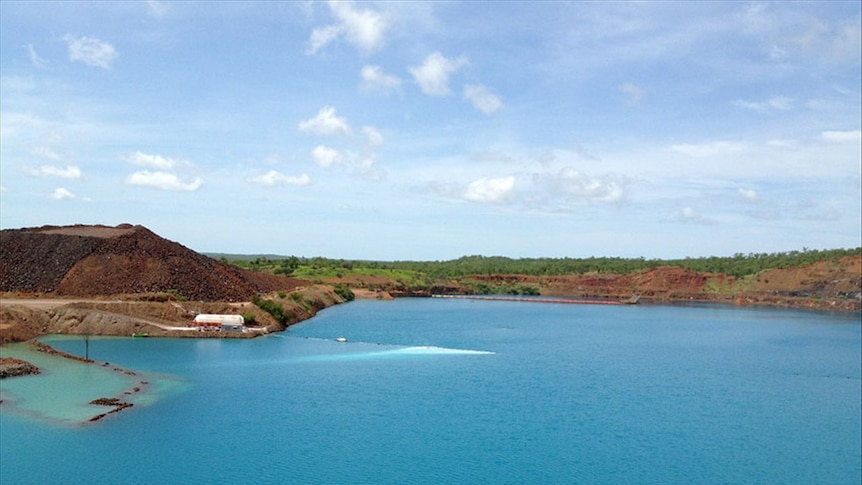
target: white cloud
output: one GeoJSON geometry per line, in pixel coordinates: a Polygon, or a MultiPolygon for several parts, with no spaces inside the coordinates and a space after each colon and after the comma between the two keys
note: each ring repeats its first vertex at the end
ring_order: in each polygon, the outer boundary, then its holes
{"type": "Polygon", "coordinates": [[[76,166],[70,165],[64,168],[48,165],[43,165],[36,169],[29,170],[29,174],[37,176],[49,176],[72,179],[80,179],[82,175],[81,170],[76,166]]]}
{"type": "Polygon", "coordinates": [[[117,53],[114,47],[110,44],[95,38],[87,37],[76,37],[68,33],[62,38],[68,43],[69,60],[82,62],[90,66],[107,69],[116,58],[117,53]]]}
{"type": "Polygon", "coordinates": [[[690,207],[683,207],[677,215],[677,219],[684,222],[698,222],[703,220],[703,216],[697,211],[690,207]]]}
{"type": "Polygon", "coordinates": [[[52,193],[51,197],[56,200],[67,200],[74,199],[76,196],[70,191],[64,188],[58,188],[52,193]]]}
{"type": "Polygon", "coordinates": [[[858,62],[860,58],[860,51],[859,47],[862,42],[862,27],[858,24],[858,16],[854,19],[848,19],[848,23],[838,26],[834,26],[818,21],[813,21],[806,30],[794,29],[795,37],[789,39],[790,46],[798,49],[804,54],[826,62],[858,62]]]}
{"type": "Polygon", "coordinates": [[[323,145],[319,145],[312,150],[311,155],[314,162],[319,166],[327,168],[340,161],[342,157],[341,153],[337,150],[323,145]]]}
{"type": "Polygon", "coordinates": [[[675,214],[668,219],[671,221],[689,224],[712,225],[717,222],[713,219],[705,216],[700,212],[689,206],[687,206],[682,208],[675,214]]]}
{"type": "Polygon", "coordinates": [[[191,182],[182,182],[175,174],[159,171],[152,172],[145,170],[136,172],[127,177],[125,183],[129,185],[153,188],[168,191],[194,191],[198,189],[203,185],[203,180],[199,177],[195,177],[191,182]]]}
{"type": "Polygon", "coordinates": [[[292,176],[286,175],[274,170],[271,170],[265,174],[248,178],[247,180],[252,183],[271,187],[281,185],[291,185],[304,186],[310,184],[311,180],[307,174],[303,174],[299,176],[292,176]]]}
{"type": "Polygon", "coordinates": [[[620,86],[619,89],[622,93],[626,94],[628,98],[627,102],[631,105],[636,105],[640,103],[645,94],[644,90],[638,86],[630,83],[627,83],[620,86]]]}
{"type": "Polygon", "coordinates": [[[401,79],[393,75],[387,74],[378,66],[374,65],[365,65],[360,72],[363,87],[370,89],[376,89],[384,91],[390,91],[399,89],[401,85],[401,79]]]}
{"type": "Polygon", "coordinates": [[[336,25],[329,26],[314,29],[309,39],[309,46],[307,50],[307,54],[314,54],[319,50],[327,45],[339,36],[342,30],[340,26],[336,25]]]}
{"type": "Polygon", "coordinates": [[[330,1],[328,5],[331,13],[337,22],[331,25],[315,28],[309,39],[308,54],[314,54],[341,36],[345,37],[348,42],[364,54],[368,54],[381,48],[385,41],[384,34],[388,26],[386,18],[378,12],[370,9],[357,9],[352,2],[330,1]]]}
{"type": "Polygon", "coordinates": [[[752,189],[746,189],[740,187],[737,192],[741,197],[747,201],[754,202],[758,200],[758,195],[756,191],[752,189]]]}
{"type": "Polygon", "coordinates": [[[29,152],[37,157],[54,161],[60,161],[61,157],[55,152],[49,148],[43,146],[39,146],[34,148],[29,152]]]}
{"type": "Polygon", "coordinates": [[[40,68],[45,67],[49,64],[49,61],[40,57],[35,50],[32,44],[28,44],[28,50],[29,56],[31,63],[34,67],[40,68]]]}
{"type": "Polygon", "coordinates": [[[697,158],[703,158],[732,153],[738,153],[745,150],[746,146],[743,142],[739,142],[717,141],[700,144],[677,144],[670,147],[671,150],[686,155],[697,158]]]}
{"type": "Polygon", "coordinates": [[[318,135],[340,135],[338,134],[351,135],[351,130],[347,122],[346,118],[336,116],[336,110],[334,107],[324,106],[315,117],[299,123],[298,128],[301,132],[317,134],[318,135]]]}
{"type": "Polygon", "coordinates": [[[778,96],[780,97],[773,97],[765,101],[749,101],[740,99],[733,102],[735,106],[763,113],[778,111],[787,111],[793,108],[793,100],[789,98],[778,96]]]}
{"type": "Polygon", "coordinates": [[[477,85],[469,84],[464,86],[463,97],[472,103],[474,107],[483,112],[484,114],[489,115],[497,111],[502,108],[503,104],[499,97],[491,92],[484,85],[477,85]]]}
{"type": "Polygon", "coordinates": [[[367,137],[368,143],[370,145],[373,147],[378,147],[384,145],[384,137],[378,130],[371,126],[363,126],[362,130],[364,135],[367,137]]]}
{"type": "Polygon", "coordinates": [[[180,164],[188,164],[188,162],[183,161],[158,155],[147,154],[138,151],[126,157],[126,161],[139,166],[161,170],[166,170],[171,169],[180,164]]]}
{"type": "Polygon", "coordinates": [[[464,56],[460,56],[455,59],[449,59],[445,57],[439,52],[434,52],[426,57],[425,61],[420,66],[410,67],[409,70],[415,81],[419,86],[423,93],[435,96],[444,96],[451,93],[449,86],[449,76],[462,67],[469,64],[468,59],[464,56]]]}
{"type": "Polygon", "coordinates": [[[562,196],[580,201],[590,201],[610,203],[616,203],[623,199],[625,191],[623,181],[610,178],[594,178],[586,175],[571,167],[565,167],[555,173],[546,173],[534,175],[534,179],[549,190],[549,194],[553,196],[562,196]]]}
{"type": "Polygon", "coordinates": [[[167,5],[165,3],[155,0],[147,0],[147,10],[149,14],[154,17],[159,18],[163,17],[166,13],[168,9],[167,5]]]}
{"type": "Polygon", "coordinates": [[[463,197],[468,200],[478,202],[493,202],[495,203],[504,201],[509,198],[513,191],[516,179],[513,175],[499,178],[482,178],[474,181],[469,184],[464,192],[463,197]]]}
{"type": "Polygon", "coordinates": [[[821,136],[824,140],[832,142],[849,142],[862,140],[862,130],[852,130],[848,131],[822,131],[821,136]]]}

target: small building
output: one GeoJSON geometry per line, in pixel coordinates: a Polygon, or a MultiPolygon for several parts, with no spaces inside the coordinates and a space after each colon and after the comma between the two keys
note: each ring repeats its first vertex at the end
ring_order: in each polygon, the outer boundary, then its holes
{"type": "Polygon", "coordinates": [[[244,319],[241,315],[223,314],[200,314],[195,317],[194,322],[201,330],[229,331],[234,332],[242,332],[244,328],[244,319]]]}

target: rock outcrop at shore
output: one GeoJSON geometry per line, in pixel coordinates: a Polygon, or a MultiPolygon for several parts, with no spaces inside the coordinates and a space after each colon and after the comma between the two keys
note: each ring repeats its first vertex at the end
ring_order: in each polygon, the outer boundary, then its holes
{"type": "Polygon", "coordinates": [[[0,379],[28,375],[35,375],[40,373],[40,370],[34,365],[28,362],[12,358],[0,358],[0,379]]]}
{"type": "Polygon", "coordinates": [[[117,226],[48,226],[0,231],[0,292],[19,292],[81,297],[104,295],[170,292],[192,300],[209,301],[246,301],[254,294],[278,290],[288,290],[308,283],[298,279],[248,271],[202,255],[186,247],[158,236],[144,227],[125,224],[117,226]]]}

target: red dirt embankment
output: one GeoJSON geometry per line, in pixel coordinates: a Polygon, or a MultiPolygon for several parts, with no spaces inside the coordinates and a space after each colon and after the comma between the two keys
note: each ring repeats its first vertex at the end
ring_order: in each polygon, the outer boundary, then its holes
{"type": "Polygon", "coordinates": [[[515,283],[533,285],[545,296],[611,298],[622,299],[637,295],[648,301],[696,301],[820,308],[848,311],[862,311],[862,254],[792,268],[767,270],[756,275],[740,278],[714,273],[702,273],[678,267],[662,267],[642,272],[624,275],[608,274],[565,275],[561,276],[478,275],[470,278],[490,283],[515,283]]]}

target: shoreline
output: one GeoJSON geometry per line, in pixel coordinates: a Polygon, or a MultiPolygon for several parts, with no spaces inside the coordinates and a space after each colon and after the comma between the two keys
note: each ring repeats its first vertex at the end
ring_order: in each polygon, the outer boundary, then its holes
{"type": "MultiPolygon", "coordinates": [[[[102,420],[110,415],[118,413],[134,406],[128,399],[148,391],[150,386],[150,380],[138,379],[138,373],[109,363],[85,358],[59,350],[44,342],[38,341],[38,337],[25,342],[16,342],[16,344],[25,344],[37,352],[61,359],[70,360],[86,365],[91,365],[122,374],[126,377],[136,380],[132,387],[124,389],[112,397],[100,397],[89,400],[88,405],[111,407],[108,411],[95,413],[81,421],[75,421],[76,425],[82,425],[102,420]]],[[[37,376],[43,374],[42,369],[36,365],[24,359],[12,357],[2,357],[0,361],[4,366],[9,365],[19,366],[29,371],[15,374],[4,375],[3,378],[37,376]]],[[[0,406],[6,404],[4,400],[0,400],[0,406]]],[[[16,406],[12,405],[12,412],[16,412],[16,406]]]]}

